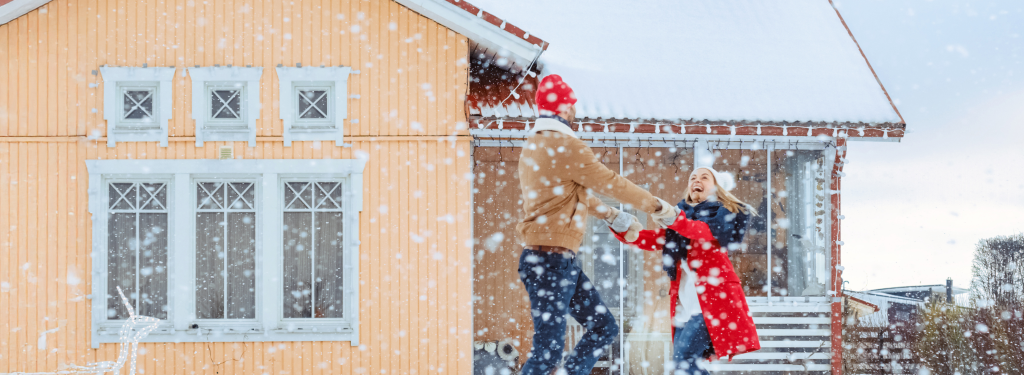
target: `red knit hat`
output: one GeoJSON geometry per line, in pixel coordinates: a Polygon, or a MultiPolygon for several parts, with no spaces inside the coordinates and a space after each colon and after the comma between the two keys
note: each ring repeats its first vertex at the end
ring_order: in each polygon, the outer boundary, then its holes
{"type": "Polygon", "coordinates": [[[576,103],[577,99],[572,89],[564,82],[560,76],[552,74],[545,77],[538,86],[536,97],[536,102],[540,111],[549,111],[555,114],[559,113],[576,103]]]}

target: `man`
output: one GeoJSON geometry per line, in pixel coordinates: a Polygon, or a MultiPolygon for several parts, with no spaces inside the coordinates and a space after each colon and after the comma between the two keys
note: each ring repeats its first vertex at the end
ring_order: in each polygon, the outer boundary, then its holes
{"type": "Polygon", "coordinates": [[[605,349],[619,333],[613,316],[576,260],[576,253],[584,236],[588,213],[604,220],[617,232],[626,232],[626,238],[635,240],[642,226],[634,216],[606,206],[591,193],[596,192],[616,199],[651,214],[651,218],[662,226],[672,223],[678,214],[676,207],[652,195],[609,169],[598,160],[591,149],[575,135],[570,126],[574,119],[576,98],[571,88],[557,75],[549,75],[542,80],[537,91],[536,102],[541,114],[529,133],[520,156],[519,171],[525,218],[516,227],[526,246],[520,259],[519,273],[529,296],[534,330],[533,347],[522,370],[522,375],[546,375],[554,373],[562,357],[566,325],[565,315],[569,314],[588,330],[565,362],[566,375],[588,374],[605,349]]]}

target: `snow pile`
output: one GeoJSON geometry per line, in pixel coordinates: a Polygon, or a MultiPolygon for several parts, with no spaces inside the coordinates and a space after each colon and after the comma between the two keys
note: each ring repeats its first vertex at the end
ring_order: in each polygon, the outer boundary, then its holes
{"type": "Polygon", "coordinates": [[[643,1],[593,0],[472,0],[474,4],[525,29],[551,43],[541,58],[544,74],[559,74],[573,87],[579,97],[577,117],[679,120],[813,121],[843,121],[873,123],[901,122],[841,20],[827,0],[647,0],[643,1]]]}

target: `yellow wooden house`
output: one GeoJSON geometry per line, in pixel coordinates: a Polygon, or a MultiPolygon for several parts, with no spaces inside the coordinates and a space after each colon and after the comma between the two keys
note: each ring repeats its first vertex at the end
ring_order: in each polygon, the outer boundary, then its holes
{"type": "Polygon", "coordinates": [[[509,69],[525,69],[546,43],[465,2],[438,0],[0,0],[0,372],[49,372],[118,359],[119,328],[130,315],[117,290],[123,290],[134,313],[161,319],[130,358],[144,374],[386,374],[469,373],[472,365],[471,278],[472,269],[471,146],[465,102],[471,48],[487,52],[509,69]]]}

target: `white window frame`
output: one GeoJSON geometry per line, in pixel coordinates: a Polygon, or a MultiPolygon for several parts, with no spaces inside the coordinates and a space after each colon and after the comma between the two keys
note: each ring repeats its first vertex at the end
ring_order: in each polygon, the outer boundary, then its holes
{"type": "Polygon", "coordinates": [[[172,116],[173,109],[172,80],[176,69],[172,67],[100,67],[104,84],[103,97],[104,119],[107,123],[107,147],[115,147],[117,142],[159,142],[161,147],[168,147],[168,123],[172,116]],[[139,121],[123,120],[123,89],[132,87],[143,88],[154,90],[153,100],[154,120],[155,125],[150,129],[139,129],[139,121]]]}
{"type": "Polygon", "coordinates": [[[191,67],[187,69],[192,81],[192,117],[196,125],[195,131],[196,147],[202,147],[205,141],[247,141],[250,148],[256,146],[256,121],[259,117],[261,108],[260,97],[260,83],[263,67],[191,67]],[[233,88],[238,86],[242,91],[240,100],[241,114],[241,120],[234,120],[212,119],[210,109],[212,104],[211,91],[218,88],[233,88]]]}
{"type": "Polygon", "coordinates": [[[118,331],[123,321],[107,319],[106,283],[107,277],[107,183],[121,181],[164,181],[168,183],[168,319],[160,322],[159,328],[141,341],[146,342],[252,342],[275,341],[350,341],[353,346],[359,346],[359,253],[359,216],[363,206],[363,172],[367,159],[346,159],[342,160],[86,160],[89,176],[89,209],[93,219],[93,251],[91,343],[94,349],[102,343],[118,343],[118,331]],[[257,227],[256,281],[257,287],[256,320],[196,320],[195,315],[195,233],[196,181],[256,181],[257,227]],[[343,305],[345,318],[283,319],[283,275],[283,182],[296,181],[340,181],[345,192],[343,205],[344,223],[343,245],[345,294],[343,305]]]}
{"type": "Polygon", "coordinates": [[[290,147],[292,141],[335,141],[337,146],[343,146],[344,121],[347,117],[347,102],[348,98],[347,85],[348,77],[351,72],[351,67],[276,67],[279,80],[279,89],[280,117],[283,121],[283,138],[285,147],[290,147]],[[330,87],[328,104],[329,120],[306,121],[298,119],[298,89],[305,87],[330,87]]]}

